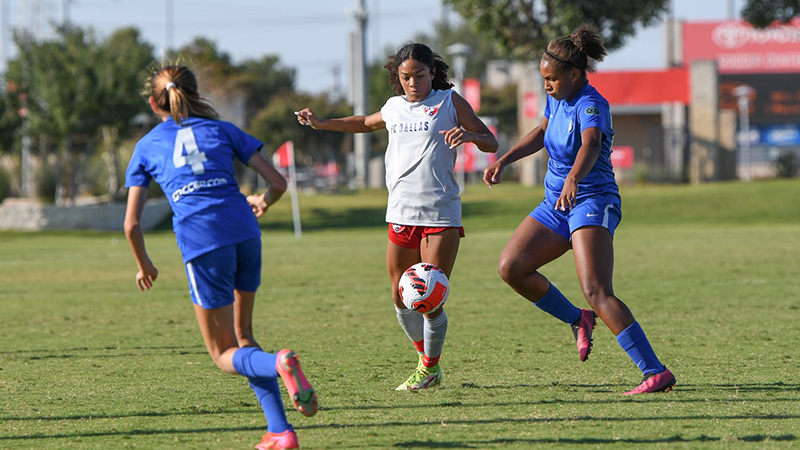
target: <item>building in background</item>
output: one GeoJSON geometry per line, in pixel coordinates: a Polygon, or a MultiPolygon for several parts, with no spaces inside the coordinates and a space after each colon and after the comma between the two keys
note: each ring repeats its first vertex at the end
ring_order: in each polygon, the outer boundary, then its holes
{"type": "MultiPolygon", "coordinates": [[[[661,70],[603,71],[589,75],[589,80],[609,101],[614,118],[615,144],[618,174],[622,183],[636,180],[654,182],[701,182],[738,179],[766,178],[796,173],[796,165],[800,158],[800,19],[790,23],[759,30],[742,21],[693,22],[671,21],[665,23],[666,68],[661,70]]],[[[540,123],[545,97],[537,63],[528,63],[497,61],[487,67],[487,84],[494,85],[510,81],[518,82],[518,118],[520,134],[526,133],[540,123]]],[[[522,164],[521,181],[530,184],[541,183],[547,155],[537,155],[522,164]]]]}

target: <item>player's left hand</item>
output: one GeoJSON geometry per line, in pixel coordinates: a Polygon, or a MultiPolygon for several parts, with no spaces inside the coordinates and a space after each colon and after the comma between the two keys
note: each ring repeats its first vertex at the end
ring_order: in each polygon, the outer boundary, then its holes
{"type": "Polygon", "coordinates": [[[267,210],[269,206],[265,200],[264,195],[251,195],[247,197],[247,201],[256,217],[258,218],[262,216],[267,210]]]}
{"type": "Polygon", "coordinates": [[[462,128],[458,126],[446,131],[440,131],[440,134],[443,134],[445,138],[445,143],[452,149],[467,142],[472,142],[474,139],[474,133],[467,131],[462,128]]]}
{"type": "Polygon", "coordinates": [[[572,178],[568,177],[565,181],[560,195],[556,202],[555,209],[563,211],[570,210],[576,205],[577,201],[576,201],[578,190],[577,181],[572,178]]]}

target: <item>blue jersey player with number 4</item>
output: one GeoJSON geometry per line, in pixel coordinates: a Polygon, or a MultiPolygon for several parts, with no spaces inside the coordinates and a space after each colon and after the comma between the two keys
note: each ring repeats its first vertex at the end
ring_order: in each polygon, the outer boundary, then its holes
{"type": "Polygon", "coordinates": [[[217,112],[199,95],[195,75],[185,66],[168,66],[160,69],[147,82],[145,91],[152,109],[163,121],[137,143],[126,173],[126,186],[129,190],[124,229],[139,268],[136,279],[139,290],[150,290],[159,273],[148,256],[140,223],[149,184],[153,178],[165,193],[173,212],[173,227],[184,262],[195,312],[208,352],[219,368],[227,373],[247,376],[268,421],[267,431],[256,449],[275,449],[298,448],[297,435],[287,421],[276,377],[281,376],[297,410],[309,417],[317,412],[317,396],[302,371],[295,353],[286,348],[275,354],[263,352],[252,335],[252,315],[256,291],[260,284],[261,266],[261,238],[257,219],[286,191],[286,179],[258,153],[263,144],[228,122],[217,120],[217,112]],[[254,169],[270,186],[263,195],[242,196],[234,176],[234,159],[238,159],[254,169]]]}
{"type": "Polygon", "coordinates": [[[618,343],[643,373],[644,379],[638,387],[624,394],[631,395],[671,390],[676,378],[658,359],[642,329],[627,306],[614,294],[612,286],[614,232],[621,219],[621,202],[610,159],[613,131],[608,102],[588,82],[586,73],[593,70],[592,62],[601,60],[607,55],[602,38],[594,27],[584,23],[568,37],[551,41],[539,64],[548,98],[542,122],[505,155],[484,171],[484,181],[489,187],[500,182],[502,170],[510,163],[546,148],[549,156],[545,185],[545,199],[521,223],[501,253],[498,270],[503,280],[521,295],[549,314],[572,326],[581,361],[586,361],[591,350],[593,329],[598,315],[615,335],[618,343]],[[592,309],[580,309],[573,305],[538,269],[566,253],[570,248],[573,252],[578,277],[584,296],[592,309]]]}

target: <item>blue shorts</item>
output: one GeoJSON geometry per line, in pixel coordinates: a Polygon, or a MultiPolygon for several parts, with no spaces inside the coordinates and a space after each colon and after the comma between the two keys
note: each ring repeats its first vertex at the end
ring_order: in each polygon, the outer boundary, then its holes
{"type": "Polygon", "coordinates": [[[234,290],[250,292],[255,292],[260,285],[262,259],[261,254],[261,237],[222,247],[201,255],[185,264],[186,272],[189,283],[191,298],[193,303],[205,309],[214,309],[226,306],[234,303],[234,290]]]}
{"type": "Polygon", "coordinates": [[[572,210],[562,211],[554,209],[554,205],[549,204],[546,200],[542,201],[529,215],[551,230],[571,241],[571,234],[579,228],[587,226],[600,226],[606,228],[613,235],[622,218],[621,209],[621,204],[602,202],[589,198],[580,201],[572,210]]]}

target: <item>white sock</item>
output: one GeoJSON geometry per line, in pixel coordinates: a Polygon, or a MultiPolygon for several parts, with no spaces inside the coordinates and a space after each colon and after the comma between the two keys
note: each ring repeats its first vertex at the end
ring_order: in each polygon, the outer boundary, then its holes
{"type": "Polygon", "coordinates": [[[398,321],[408,337],[413,343],[423,340],[425,336],[423,329],[424,316],[415,311],[408,309],[400,309],[395,304],[395,308],[398,321]]]}
{"type": "Polygon", "coordinates": [[[442,308],[442,313],[437,317],[432,319],[424,318],[424,340],[425,355],[430,358],[436,358],[441,355],[446,334],[448,323],[447,316],[442,308]]]}

